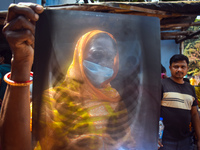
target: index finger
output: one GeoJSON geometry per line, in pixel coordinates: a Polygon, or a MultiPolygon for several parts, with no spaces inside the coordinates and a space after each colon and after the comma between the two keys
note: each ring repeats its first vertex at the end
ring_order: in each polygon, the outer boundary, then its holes
{"type": "Polygon", "coordinates": [[[31,8],[33,9],[31,10],[33,10],[38,14],[42,13],[44,9],[43,6],[42,6],[38,4],[27,2],[21,2],[17,4],[27,6],[31,8]]]}
{"type": "Polygon", "coordinates": [[[43,7],[40,5],[32,3],[20,3],[18,4],[11,4],[8,9],[8,12],[6,21],[9,22],[14,19],[20,15],[22,15],[26,17],[26,18],[31,20],[32,21],[37,21],[39,17],[38,14],[39,14],[43,12],[43,7]]]}

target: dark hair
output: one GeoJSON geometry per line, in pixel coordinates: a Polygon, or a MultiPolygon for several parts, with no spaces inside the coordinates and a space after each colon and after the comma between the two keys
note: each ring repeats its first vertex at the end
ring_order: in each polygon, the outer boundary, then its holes
{"type": "Polygon", "coordinates": [[[173,55],[170,59],[170,67],[172,63],[175,62],[181,61],[185,60],[188,66],[189,62],[189,61],[188,57],[182,54],[177,54],[173,55]]]}
{"type": "Polygon", "coordinates": [[[161,64],[161,73],[166,73],[166,71],[165,67],[161,64]]]}
{"type": "Polygon", "coordinates": [[[0,50],[0,57],[4,57],[4,63],[7,64],[11,64],[12,52],[9,50],[0,50]]]}
{"type": "MultiPolygon", "coordinates": [[[[12,52],[11,52],[9,44],[5,37],[1,34],[3,33],[0,33],[0,56],[3,57],[4,57],[4,63],[9,64],[11,64],[12,52]]],[[[3,28],[3,25],[0,25],[0,30],[4,29],[3,28]]]]}

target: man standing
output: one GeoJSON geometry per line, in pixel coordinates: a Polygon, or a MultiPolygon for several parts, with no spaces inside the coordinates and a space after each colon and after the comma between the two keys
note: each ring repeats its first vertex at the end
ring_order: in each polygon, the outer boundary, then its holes
{"type": "Polygon", "coordinates": [[[200,122],[198,113],[197,108],[197,102],[194,87],[188,83],[183,80],[184,76],[187,74],[188,66],[189,61],[187,57],[181,54],[177,54],[172,56],[170,60],[170,64],[169,68],[171,72],[171,77],[161,80],[162,86],[162,90],[161,113],[161,117],[163,118],[164,126],[165,126],[163,135],[162,144],[164,146],[159,149],[162,150],[191,150],[192,146],[192,142],[191,133],[189,127],[191,121],[194,129],[198,140],[197,145],[199,150],[200,150],[200,122]]]}

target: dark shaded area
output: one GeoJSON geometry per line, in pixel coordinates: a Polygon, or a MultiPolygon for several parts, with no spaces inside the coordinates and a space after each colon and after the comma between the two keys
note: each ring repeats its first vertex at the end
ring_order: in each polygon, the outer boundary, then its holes
{"type": "Polygon", "coordinates": [[[10,50],[9,44],[8,43],[2,32],[3,26],[4,25],[0,25],[0,51],[9,50],[10,50]]]}

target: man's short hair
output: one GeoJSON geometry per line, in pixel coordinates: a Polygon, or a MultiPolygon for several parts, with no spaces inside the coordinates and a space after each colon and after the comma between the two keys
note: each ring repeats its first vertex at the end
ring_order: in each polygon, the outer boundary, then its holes
{"type": "Polygon", "coordinates": [[[170,59],[170,67],[172,63],[180,61],[184,61],[185,60],[188,66],[189,62],[189,61],[188,57],[182,54],[177,54],[173,55],[170,59]]]}

